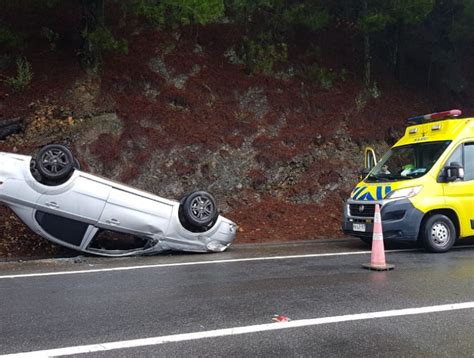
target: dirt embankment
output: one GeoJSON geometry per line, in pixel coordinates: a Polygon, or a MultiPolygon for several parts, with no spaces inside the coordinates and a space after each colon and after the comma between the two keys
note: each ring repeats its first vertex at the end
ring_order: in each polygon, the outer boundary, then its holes
{"type": "MultiPolygon", "coordinates": [[[[91,76],[82,71],[67,48],[45,56],[32,52],[30,57],[36,75],[31,88],[21,93],[13,93],[6,87],[0,87],[0,118],[21,116],[26,122],[26,131],[0,142],[0,150],[29,154],[41,145],[53,142],[65,143],[71,147],[85,170],[118,180],[164,197],[177,198],[194,189],[208,190],[215,194],[224,214],[239,224],[238,242],[255,242],[310,239],[340,236],[341,206],[355,183],[363,162],[362,153],[364,145],[370,143],[382,151],[402,132],[404,117],[430,111],[429,100],[412,91],[400,88],[391,78],[378,83],[379,98],[362,98],[364,89],[357,75],[360,71],[349,46],[339,44],[321,58],[321,65],[343,73],[329,89],[323,89],[312,79],[299,72],[271,76],[259,74],[247,75],[242,65],[231,63],[228,54],[233,45],[235,33],[228,25],[217,25],[201,29],[199,35],[182,33],[177,42],[176,35],[146,29],[129,37],[128,55],[107,55],[101,75],[91,76]]],[[[56,255],[60,249],[33,235],[7,209],[0,209],[0,256],[56,255]]],[[[304,62],[296,55],[287,66],[304,69],[304,62]]]]}

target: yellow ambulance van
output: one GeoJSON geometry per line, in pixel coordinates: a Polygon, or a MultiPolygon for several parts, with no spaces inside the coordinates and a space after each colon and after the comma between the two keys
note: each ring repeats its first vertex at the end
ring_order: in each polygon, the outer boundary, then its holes
{"type": "Polygon", "coordinates": [[[461,110],[452,110],[410,118],[408,126],[403,137],[377,162],[365,177],[354,189],[344,207],[343,232],[360,238],[365,242],[370,242],[372,237],[374,212],[376,202],[381,206],[381,211],[384,239],[406,241],[421,241],[427,250],[433,252],[447,252],[457,239],[474,236],[474,118],[459,118],[461,110]]]}

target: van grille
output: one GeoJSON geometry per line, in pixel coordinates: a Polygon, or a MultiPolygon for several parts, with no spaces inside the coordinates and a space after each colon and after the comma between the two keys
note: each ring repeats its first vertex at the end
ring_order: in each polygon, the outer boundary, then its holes
{"type": "Polygon", "coordinates": [[[349,206],[350,214],[351,216],[362,217],[369,217],[373,218],[374,217],[375,209],[375,205],[373,204],[350,204],[349,206]]]}

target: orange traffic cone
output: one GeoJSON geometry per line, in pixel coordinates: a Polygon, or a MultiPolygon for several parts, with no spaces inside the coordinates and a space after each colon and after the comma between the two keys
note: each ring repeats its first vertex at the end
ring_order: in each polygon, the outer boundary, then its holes
{"type": "Polygon", "coordinates": [[[386,271],[394,269],[394,265],[386,264],[385,259],[384,246],[382,224],[381,217],[380,208],[379,204],[375,204],[375,210],[373,228],[372,250],[371,253],[371,260],[370,264],[363,264],[363,267],[370,270],[382,271],[386,271]]]}

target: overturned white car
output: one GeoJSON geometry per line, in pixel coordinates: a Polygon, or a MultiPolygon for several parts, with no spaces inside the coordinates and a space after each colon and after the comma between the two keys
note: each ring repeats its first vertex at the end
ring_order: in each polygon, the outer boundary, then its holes
{"type": "Polygon", "coordinates": [[[235,240],[237,225],[218,214],[215,199],[209,193],[201,191],[191,193],[183,198],[180,202],[166,199],[96,176],[81,171],[77,160],[65,146],[53,144],[41,148],[36,157],[0,152],[0,200],[14,211],[34,232],[51,241],[79,251],[105,256],[126,256],[158,253],[163,251],[174,250],[197,252],[222,252],[235,240]]]}

